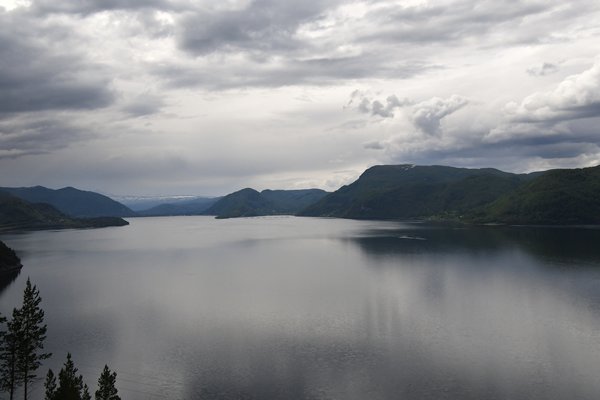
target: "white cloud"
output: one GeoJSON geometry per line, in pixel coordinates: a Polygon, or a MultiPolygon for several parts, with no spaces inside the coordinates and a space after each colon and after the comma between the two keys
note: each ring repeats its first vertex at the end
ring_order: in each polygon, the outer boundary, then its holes
{"type": "Polygon", "coordinates": [[[442,119],[448,116],[466,106],[469,102],[465,97],[457,95],[453,95],[446,99],[435,97],[417,104],[413,108],[411,117],[414,124],[420,131],[428,135],[437,135],[441,133],[440,127],[442,119]]]}
{"type": "Polygon", "coordinates": [[[221,194],[249,185],[296,185],[305,182],[325,182],[329,189],[345,180],[328,178],[340,170],[356,172],[375,163],[409,163],[507,167],[513,171],[537,165],[580,166],[599,159],[598,63],[590,69],[594,55],[600,54],[600,4],[593,0],[569,1],[513,1],[510,6],[489,0],[377,0],[316,0],[294,4],[269,0],[233,0],[224,2],[183,0],[33,1],[0,1],[0,30],[0,170],[12,172],[1,178],[15,185],[36,184],[98,188],[110,193],[221,194]],[[370,88],[355,92],[344,110],[340,109],[354,88],[370,88]]]}
{"type": "Polygon", "coordinates": [[[582,73],[570,76],[565,79],[554,89],[550,91],[534,93],[523,99],[521,103],[511,102],[506,105],[505,110],[510,121],[521,123],[550,122],[566,121],[574,119],[600,116],[600,58],[598,58],[592,67],[582,73]]]}
{"type": "Polygon", "coordinates": [[[559,68],[559,66],[555,64],[546,62],[545,62],[540,65],[533,67],[528,68],[526,72],[531,75],[534,76],[543,76],[552,74],[558,72],[559,68]]]}

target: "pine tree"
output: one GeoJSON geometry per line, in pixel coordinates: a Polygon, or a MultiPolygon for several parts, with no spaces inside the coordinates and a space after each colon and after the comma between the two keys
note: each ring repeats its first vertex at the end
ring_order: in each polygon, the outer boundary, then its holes
{"type": "Polygon", "coordinates": [[[3,339],[0,343],[0,388],[4,391],[9,392],[9,399],[13,400],[15,389],[23,383],[21,375],[19,374],[18,365],[19,351],[21,342],[22,324],[22,313],[20,309],[13,309],[12,318],[7,324],[7,330],[4,334],[3,339]]]}
{"type": "Polygon", "coordinates": [[[91,400],[91,396],[89,392],[89,388],[88,388],[87,384],[84,384],[82,397],[81,400],[91,400]]]}
{"type": "Polygon", "coordinates": [[[70,353],[67,354],[67,359],[63,367],[60,371],[58,377],[59,385],[55,393],[54,399],[67,400],[82,400],[83,382],[83,378],[81,375],[77,376],[78,369],[74,366],[70,353]]]}
{"type": "Polygon", "coordinates": [[[44,385],[45,389],[45,400],[56,400],[56,393],[57,387],[56,378],[52,370],[50,369],[49,368],[44,385]]]}
{"type": "Polygon", "coordinates": [[[121,400],[119,396],[117,395],[118,391],[115,386],[117,373],[115,372],[111,372],[106,364],[98,381],[98,389],[95,393],[95,400],[121,400]]]}
{"type": "Polygon", "coordinates": [[[39,291],[36,286],[32,286],[29,278],[27,279],[23,300],[23,305],[20,312],[22,320],[17,361],[17,366],[18,372],[23,382],[24,390],[24,400],[28,399],[28,388],[32,381],[37,377],[36,372],[41,365],[41,361],[50,357],[51,353],[45,353],[39,352],[44,349],[43,343],[46,337],[47,326],[43,324],[44,316],[44,311],[40,308],[41,298],[39,295],[39,291]]]}

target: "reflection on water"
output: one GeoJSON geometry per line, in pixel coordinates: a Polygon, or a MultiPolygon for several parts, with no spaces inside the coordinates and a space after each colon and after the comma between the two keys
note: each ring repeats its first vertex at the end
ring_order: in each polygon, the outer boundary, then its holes
{"type": "Polygon", "coordinates": [[[281,217],[225,220],[197,217],[133,219],[129,227],[79,231],[39,232],[0,238],[18,251],[25,266],[19,278],[0,294],[0,311],[5,313],[19,302],[27,275],[40,287],[49,327],[48,348],[56,354],[50,364],[57,368],[69,350],[89,383],[93,384],[105,362],[119,373],[118,382],[124,398],[339,399],[594,399],[600,398],[600,253],[600,229],[507,228],[463,228],[400,223],[281,217]]]}
{"type": "Polygon", "coordinates": [[[19,269],[15,270],[14,270],[6,272],[1,272],[0,275],[0,293],[14,282],[20,273],[19,269]]]}

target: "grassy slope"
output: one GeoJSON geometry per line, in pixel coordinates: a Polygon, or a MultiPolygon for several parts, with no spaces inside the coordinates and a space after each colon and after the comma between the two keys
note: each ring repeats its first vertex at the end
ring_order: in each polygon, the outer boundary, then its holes
{"type": "Polygon", "coordinates": [[[553,170],[545,172],[534,179],[525,183],[516,190],[501,197],[489,205],[473,213],[471,220],[475,222],[497,222],[513,224],[600,224],[600,166],[590,168],[553,170]]]}
{"type": "Polygon", "coordinates": [[[326,216],[348,218],[422,218],[440,215],[460,215],[466,210],[489,203],[508,191],[514,189],[525,177],[491,169],[472,169],[437,166],[418,166],[400,165],[398,166],[377,166],[366,170],[356,182],[342,188],[302,211],[299,215],[316,216],[326,216]]]}

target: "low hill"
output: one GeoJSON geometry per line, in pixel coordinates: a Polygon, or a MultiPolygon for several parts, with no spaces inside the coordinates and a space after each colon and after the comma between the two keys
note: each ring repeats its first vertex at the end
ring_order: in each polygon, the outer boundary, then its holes
{"type": "Polygon", "coordinates": [[[558,224],[562,225],[577,224],[600,224],[600,166],[590,168],[550,170],[541,174],[534,179],[522,185],[516,190],[501,197],[488,206],[474,212],[469,217],[472,221],[484,223],[489,222],[498,222],[510,224],[558,224]]]}
{"type": "Polygon", "coordinates": [[[276,213],[275,207],[271,202],[267,200],[256,190],[250,188],[246,188],[236,192],[226,195],[208,209],[204,214],[211,215],[215,215],[220,218],[226,218],[245,217],[265,215],[271,215],[276,213]]]}
{"type": "Polygon", "coordinates": [[[84,191],[71,187],[67,187],[57,190],[51,189],[41,186],[33,187],[7,188],[0,188],[0,190],[31,203],[45,203],[51,205],[61,212],[72,217],[128,217],[135,216],[135,212],[124,205],[108,197],[95,192],[88,191],[84,191]]]}
{"type": "Polygon", "coordinates": [[[298,215],[367,219],[424,218],[443,215],[450,216],[458,216],[466,211],[488,204],[504,194],[513,190],[530,177],[503,172],[495,169],[472,169],[441,166],[385,165],[369,168],[354,182],[325,197],[320,201],[301,211],[298,215]]]}
{"type": "Polygon", "coordinates": [[[259,192],[250,188],[246,188],[228,195],[222,198],[204,212],[207,215],[215,215],[219,218],[228,218],[273,215],[292,215],[298,212],[307,206],[317,201],[325,196],[327,192],[317,189],[293,190],[266,190],[259,192]]]}
{"type": "Polygon", "coordinates": [[[66,215],[59,211],[51,205],[42,203],[30,203],[24,200],[4,192],[0,191],[0,231],[57,229],[72,228],[88,228],[112,226],[120,226],[127,225],[128,222],[118,217],[75,218],[66,215]]]}
{"type": "Polygon", "coordinates": [[[215,198],[195,198],[191,200],[181,201],[174,203],[161,204],[145,210],[138,211],[138,215],[143,216],[165,216],[188,215],[202,215],[214,204],[222,198],[220,196],[215,198]]]}

